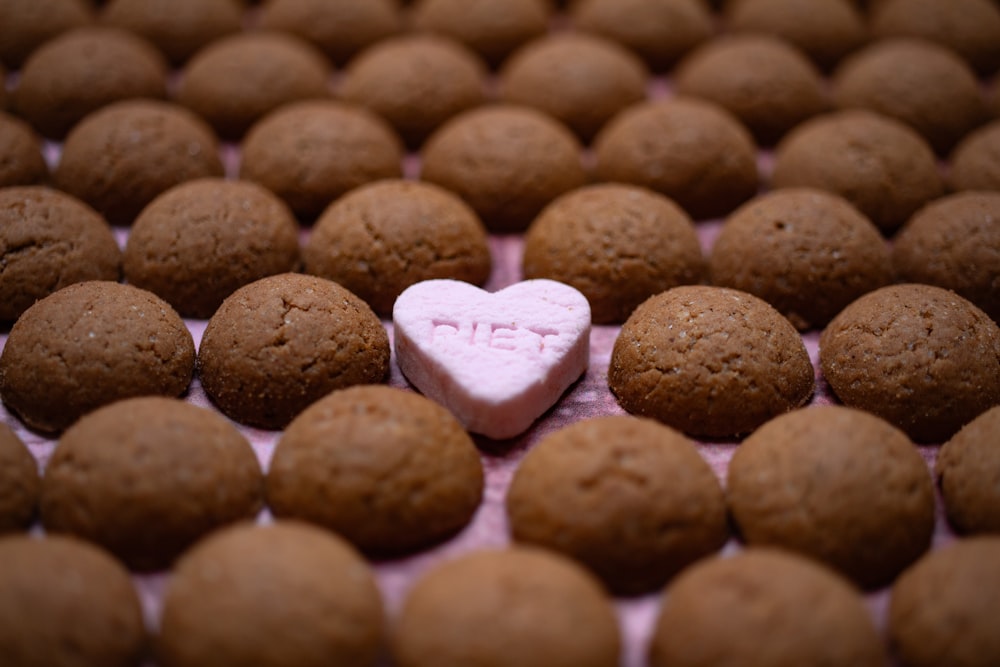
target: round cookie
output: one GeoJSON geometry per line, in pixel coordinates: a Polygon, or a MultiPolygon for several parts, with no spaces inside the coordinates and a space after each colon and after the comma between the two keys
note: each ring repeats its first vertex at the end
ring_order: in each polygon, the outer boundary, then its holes
{"type": "Polygon", "coordinates": [[[770,192],[751,200],[729,216],[715,241],[709,260],[709,270],[712,284],[742,290],[764,299],[791,321],[799,330],[820,329],[845,307],[861,295],[894,282],[890,252],[878,229],[854,207],[840,196],[812,188],[790,188],[770,192]]]}
{"type": "Polygon", "coordinates": [[[755,144],[747,129],[731,114],[713,103],[696,99],[672,98],[664,101],[644,102],[626,109],[613,118],[595,138],[596,174],[600,180],[617,181],[644,186],[672,198],[696,220],[726,215],[758,190],[758,179],[755,144]]]}
{"type": "Polygon", "coordinates": [[[707,664],[782,667],[821,665],[829,667],[881,667],[887,660],[882,642],[860,595],[849,583],[826,568],[788,552],[754,548],[730,557],[705,560],[682,573],[667,590],[653,630],[649,656],[651,667],[700,667],[707,664]]]}
{"type": "Polygon", "coordinates": [[[81,27],[67,32],[44,44],[32,54],[23,67],[13,98],[14,109],[46,137],[60,139],[88,114],[112,103],[133,98],[165,98],[167,90],[167,64],[163,57],[151,43],[129,32],[114,27],[81,27]]]}
{"type": "Polygon", "coordinates": [[[277,196],[255,183],[211,178],[189,181],[171,188],[148,205],[135,221],[129,235],[123,258],[124,274],[129,283],[155,293],[173,306],[183,317],[208,318],[233,291],[260,278],[295,270],[299,264],[298,226],[291,212],[277,196]]]}
{"type": "Polygon", "coordinates": [[[352,190],[329,206],[317,221],[303,252],[306,272],[337,282],[367,302],[378,315],[390,318],[395,300],[407,287],[424,280],[448,278],[481,285],[490,277],[491,259],[486,231],[476,214],[457,196],[430,183],[398,180],[383,180],[352,190]]]}
{"type": "Polygon", "coordinates": [[[290,33],[306,40],[322,51],[335,63],[342,64],[367,47],[401,31],[403,26],[400,8],[394,0],[268,0],[262,3],[256,22],[259,28],[290,33]]]}
{"type": "Polygon", "coordinates": [[[74,539],[52,536],[42,538],[17,536],[0,539],[0,591],[0,645],[6,667],[28,667],[38,665],[49,667],[138,667],[142,662],[146,639],[140,602],[128,572],[116,561],[100,549],[74,539]]]}
{"type": "Polygon", "coordinates": [[[588,566],[615,595],[635,595],[655,590],[691,563],[720,549],[729,537],[724,496],[714,472],[684,436],[652,420],[623,416],[610,416],[581,421],[549,434],[532,448],[516,470],[505,501],[513,540],[558,551],[588,566]]]}
{"type": "Polygon", "coordinates": [[[760,143],[770,145],[799,123],[828,109],[829,103],[821,74],[802,52],[778,38],[765,35],[736,35],[714,40],[698,48],[683,59],[672,74],[677,94],[707,99],[728,110],[743,122],[760,143]]]}
{"type": "Polygon", "coordinates": [[[48,433],[61,432],[85,414],[120,399],[150,395],[179,396],[187,390],[193,376],[195,352],[192,336],[177,313],[165,302],[149,292],[132,286],[107,281],[89,281],[68,286],[36,302],[14,323],[0,358],[0,396],[5,404],[31,428],[48,433]]]}
{"type": "Polygon", "coordinates": [[[1000,120],[996,120],[971,132],[957,144],[949,157],[948,182],[952,190],[1000,190],[1000,120]]]}
{"type": "Polygon", "coordinates": [[[337,91],[338,96],[346,102],[365,107],[387,120],[410,147],[418,147],[433,131],[450,118],[485,101],[486,66],[475,54],[456,41],[432,35],[415,34],[383,40],[367,49],[352,60],[345,70],[337,91]]]}
{"type": "Polygon", "coordinates": [[[942,288],[915,283],[882,288],[859,298],[840,313],[824,331],[820,339],[820,361],[823,373],[833,392],[844,404],[872,412],[900,428],[917,442],[941,442],[951,437],[960,427],[1000,401],[1000,328],[987,315],[965,299],[942,288]]]}
{"type": "Polygon", "coordinates": [[[696,231],[690,218],[668,198],[643,188],[620,184],[597,184],[577,189],[559,197],[543,210],[530,226],[524,238],[523,271],[525,279],[547,278],[568,284],[582,292],[590,302],[593,323],[598,324],[622,323],[637,306],[650,296],[679,285],[700,283],[705,274],[705,265],[696,231]]]}
{"type": "Polygon", "coordinates": [[[629,316],[613,346],[608,373],[608,385],[623,408],[630,413],[653,418],[693,436],[727,437],[749,432],[775,416],[804,405],[814,391],[814,372],[801,338],[791,323],[763,300],[743,292],[722,287],[684,286],[668,290],[645,301],[629,316]]]}
{"type": "Polygon", "coordinates": [[[995,621],[1000,611],[1000,538],[994,536],[962,540],[930,553],[901,576],[892,588],[888,619],[888,634],[894,653],[907,665],[914,667],[945,665],[957,667],[987,667],[1000,662],[1000,637],[995,630],[995,621]]]}
{"type": "Polygon", "coordinates": [[[113,225],[129,225],[143,208],[158,195],[176,184],[202,177],[221,177],[224,169],[218,153],[217,140],[210,127],[186,109],[169,103],[150,100],[133,100],[115,103],[93,113],[80,122],[66,138],[60,161],[54,172],[54,181],[58,187],[90,204],[113,225]]]}
{"type": "Polygon", "coordinates": [[[947,154],[967,133],[988,120],[984,96],[975,74],[967,64],[952,52],[931,42],[906,38],[896,38],[876,42],[845,59],[836,70],[832,84],[835,104],[841,108],[865,108],[899,120],[917,130],[939,154],[947,154]]]}
{"type": "Polygon", "coordinates": [[[109,0],[101,10],[101,19],[104,24],[128,30],[149,40],[174,64],[181,64],[199,50],[217,39],[241,30],[243,9],[242,4],[237,0],[109,0]]]}
{"type": "Polygon", "coordinates": [[[1000,432],[1000,406],[995,406],[968,423],[940,449],[936,462],[936,474],[941,490],[947,516],[951,526],[957,531],[964,534],[979,533],[1000,533],[1000,449],[996,435],[1000,432]]]}
{"type": "Polygon", "coordinates": [[[888,584],[930,547],[935,521],[934,485],[923,458],[906,435],[880,418],[852,408],[830,405],[793,411],[764,424],[741,444],[730,460],[726,485],[729,511],[743,540],[751,546],[767,546],[790,550],[823,562],[870,591],[888,584]]]}
{"type": "Polygon", "coordinates": [[[694,47],[710,39],[714,32],[713,18],[708,7],[699,0],[578,0],[569,7],[570,22],[575,29],[600,35],[617,42],[640,55],[654,70],[661,71],[667,69],[694,47]]]}
{"type": "Polygon", "coordinates": [[[0,22],[0,62],[12,69],[18,69],[36,48],[62,33],[92,23],[94,16],[93,4],[87,0],[4,0],[2,12],[4,20],[0,22]]]}
{"type": "Polygon", "coordinates": [[[589,142],[605,123],[619,111],[646,98],[646,84],[649,74],[644,64],[637,56],[617,43],[595,35],[565,32],[551,34],[530,43],[521,48],[506,61],[499,75],[500,99],[508,103],[534,107],[563,122],[585,142],[589,142]]]}
{"type": "MultiPolygon", "coordinates": [[[[49,177],[49,170],[42,153],[41,141],[31,126],[19,118],[8,114],[0,110],[0,154],[3,158],[0,162],[0,188],[19,185],[29,185],[47,181],[49,177]]],[[[0,89],[3,89],[4,72],[0,69],[0,89]]],[[[3,109],[3,94],[0,92],[0,109],[3,109]]]]}
{"type": "Polygon", "coordinates": [[[970,191],[951,195],[932,202],[916,213],[894,239],[892,255],[896,273],[901,281],[935,285],[954,291],[976,305],[996,321],[1000,322],[1000,201],[1000,192],[978,192],[970,191]]]}
{"type": "Polygon", "coordinates": [[[275,32],[242,32],[213,41],[190,59],[184,69],[175,96],[176,101],[205,119],[225,139],[238,139],[257,121],[269,112],[292,102],[329,96],[328,80],[331,67],[323,53],[303,39],[287,33],[275,32]]]}
{"type": "Polygon", "coordinates": [[[421,178],[455,192],[473,208],[490,231],[500,233],[523,231],[546,204],[560,195],[584,184],[587,179],[581,160],[581,146],[575,137],[565,126],[534,108],[512,105],[495,105],[466,111],[448,121],[429,138],[424,147],[421,178]]]}
{"type": "Polygon", "coordinates": [[[40,483],[36,462],[28,449],[6,424],[0,423],[0,534],[25,530],[30,526],[36,515],[40,483]]]}
{"type": "Polygon", "coordinates": [[[389,369],[390,348],[387,334],[380,321],[363,301],[341,286],[325,279],[297,274],[279,274],[246,285],[227,298],[209,321],[200,344],[198,362],[202,386],[219,409],[235,421],[262,428],[281,429],[312,403],[334,390],[358,384],[373,384],[383,381],[389,369]]]}
{"type": "Polygon", "coordinates": [[[383,556],[412,552],[437,543],[461,530],[471,520],[483,496],[483,473],[479,455],[470,436],[450,412],[424,396],[388,386],[359,386],[333,392],[312,405],[291,422],[276,445],[267,476],[267,502],[275,516],[304,519],[335,531],[365,553],[383,556]]]}
{"type": "Polygon", "coordinates": [[[395,663],[401,667],[457,667],[474,664],[502,667],[608,667],[618,665],[620,639],[614,611],[597,580],[567,558],[535,548],[515,547],[500,551],[478,551],[441,563],[415,582],[398,615],[391,647],[395,663]]]}
{"type": "Polygon", "coordinates": [[[353,188],[376,180],[402,177],[403,146],[387,122],[366,110],[332,101],[305,101],[286,105],[266,116],[252,127],[243,142],[240,177],[260,183],[283,199],[297,216],[307,221],[315,218],[334,200],[353,188]]]}
{"type": "Polygon", "coordinates": [[[411,10],[412,25],[415,30],[435,33],[455,39],[483,57],[490,65],[496,66],[520,46],[542,35],[547,31],[550,8],[545,0],[417,0],[411,10]]]}
{"type": "Polygon", "coordinates": [[[0,266],[0,321],[13,321],[38,300],[71,284],[89,280],[117,281],[121,273],[121,252],[107,223],[89,206],[69,195],[43,186],[20,186],[0,189],[0,266]]]}
{"type": "Polygon", "coordinates": [[[375,667],[383,634],[382,604],[370,567],[347,543],[326,531],[295,522],[279,521],[266,526],[240,525],[216,532],[194,546],[178,561],[165,591],[159,634],[155,641],[157,663],[165,667],[241,667],[252,664],[261,667],[325,667],[332,664],[375,667]]]}
{"type": "Polygon", "coordinates": [[[943,194],[944,188],[934,153],[924,139],[912,129],[898,121],[866,110],[847,110],[818,116],[793,129],[776,147],[772,184],[773,188],[812,187],[829,191],[845,198],[867,217],[885,234],[899,228],[919,207],[943,194]]]}

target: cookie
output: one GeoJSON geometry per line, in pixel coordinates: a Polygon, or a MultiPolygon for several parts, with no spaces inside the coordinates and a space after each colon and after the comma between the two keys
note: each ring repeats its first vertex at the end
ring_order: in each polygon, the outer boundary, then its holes
{"type": "Polygon", "coordinates": [[[184,317],[208,319],[227,296],[240,287],[267,276],[295,270],[299,264],[298,226],[290,210],[275,194],[252,182],[209,178],[182,183],[161,194],[143,210],[132,226],[123,257],[124,274],[129,283],[155,293],[169,303],[184,317]]]}
{"type": "Polygon", "coordinates": [[[814,371],[799,334],[788,320],[760,298],[733,289],[703,286],[681,286],[652,297],[639,306],[626,321],[613,346],[608,373],[608,384],[623,409],[634,414],[653,418],[691,435],[707,437],[728,437],[749,432],[775,416],[804,405],[814,390],[814,371]]]}
{"type": "Polygon", "coordinates": [[[532,448],[516,470],[505,501],[513,540],[558,551],[588,566],[615,595],[635,595],[655,590],[691,563],[720,549],[729,537],[723,491],[712,470],[686,437],[654,421],[625,416],[608,416],[581,421],[547,435],[532,448]]]}
{"type": "Polygon", "coordinates": [[[565,123],[583,142],[589,142],[605,123],[619,111],[646,98],[646,84],[649,74],[644,62],[627,49],[615,42],[595,35],[565,32],[551,34],[523,46],[505,62],[499,74],[499,98],[506,102],[534,107],[565,123]]]}
{"type": "Polygon", "coordinates": [[[428,34],[415,34],[381,40],[353,58],[346,68],[337,90],[338,97],[349,103],[365,107],[387,120],[409,147],[417,148],[438,127],[452,117],[485,102],[486,66],[476,54],[461,44],[450,39],[428,34]]]}
{"type": "Polygon", "coordinates": [[[860,595],[847,581],[812,561],[787,552],[754,548],[727,558],[715,558],[698,563],[682,573],[668,589],[653,630],[649,654],[651,667],[694,667],[709,664],[780,667],[823,664],[832,667],[879,667],[888,661],[882,642],[860,595]]]}
{"type": "Polygon", "coordinates": [[[30,526],[36,515],[40,483],[36,462],[29,450],[6,424],[0,423],[0,534],[25,530],[30,526]]]}
{"type": "Polygon", "coordinates": [[[1000,406],[995,406],[968,423],[940,449],[936,462],[936,476],[941,489],[947,516],[951,526],[961,534],[983,533],[1000,533],[1000,449],[996,445],[996,434],[1000,432],[1000,406]]]}
{"type": "MultiPolygon", "coordinates": [[[[40,183],[49,180],[49,170],[44,158],[40,139],[29,124],[14,116],[3,112],[3,94],[0,92],[0,153],[5,157],[0,163],[0,188],[19,185],[28,185],[40,183]]],[[[5,80],[4,72],[0,69],[0,82],[5,80]]]]}
{"type": "Polygon", "coordinates": [[[790,188],[770,192],[749,201],[727,218],[712,248],[708,266],[712,284],[743,290],[768,301],[801,331],[823,327],[845,307],[861,295],[894,282],[890,252],[878,229],[852,205],[840,196],[812,188],[790,188]]]}
{"type": "Polygon", "coordinates": [[[756,145],[747,129],[731,114],[713,103],[689,98],[672,98],[667,100],[644,102],[626,109],[613,118],[596,137],[593,145],[597,163],[596,174],[600,180],[623,182],[646,187],[672,198],[696,220],[726,215],[757,191],[756,145]]]}
{"type": "Polygon", "coordinates": [[[332,101],[314,101],[288,104],[268,115],[253,126],[243,141],[240,177],[260,183],[283,199],[298,217],[308,221],[316,217],[334,200],[353,188],[376,180],[402,177],[403,147],[398,137],[386,122],[365,109],[332,101]]]}
{"type": "Polygon", "coordinates": [[[824,331],[820,339],[820,365],[832,391],[844,404],[872,412],[900,428],[917,442],[941,442],[951,437],[960,427],[1000,401],[1000,329],[985,313],[963,298],[942,288],[916,284],[906,284],[881,288],[859,298],[840,313],[824,331]]]}
{"type": "Polygon", "coordinates": [[[895,231],[920,207],[943,194],[944,186],[933,151],[927,142],[915,131],[899,121],[865,110],[847,110],[818,116],[805,122],[790,132],[776,147],[771,183],[774,188],[811,187],[829,191],[844,197],[886,234],[895,231]]]}
{"type": "Polygon", "coordinates": [[[89,115],[66,137],[60,161],[54,172],[54,182],[58,187],[90,204],[113,225],[128,225],[157,196],[176,184],[202,177],[221,177],[223,173],[216,137],[209,126],[184,108],[170,103],[151,100],[132,100],[109,105],[89,115]]]}
{"type": "Polygon", "coordinates": [[[901,576],[892,588],[888,619],[888,634],[893,651],[904,663],[913,667],[929,667],[933,665],[953,665],[957,667],[986,667],[1000,662],[1000,639],[995,631],[995,620],[1000,612],[1000,539],[994,536],[962,540],[930,553],[901,576]]]}
{"type": "Polygon", "coordinates": [[[18,69],[36,48],[64,32],[89,24],[94,20],[94,11],[93,4],[87,0],[5,0],[3,7],[4,20],[0,24],[0,62],[12,69],[18,69]]]}
{"type": "Polygon", "coordinates": [[[44,473],[40,504],[42,523],[48,533],[68,534],[97,543],[121,559],[132,570],[148,571],[165,569],[196,540],[225,525],[255,517],[263,505],[263,475],[252,447],[233,425],[218,414],[176,399],[161,397],[140,397],[113,403],[82,417],[61,436],[44,473]]]}
{"type": "Polygon", "coordinates": [[[42,186],[20,186],[0,189],[0,262],[4,268],[0,275],[0,321],[13,321],[38,300],[74,283],[90,280],[118,281],[121,273],[121,252],[106,221],[90,207],[70,195],[42,186]]]}
{"type": "Polygon", "coordinates": [[[826,111],[829,107],[824,81],[820,72],[802,52],[778,38],[765,35],[734,35],[716,39],[698,48],[684,58],[672,73],[675,89],[678,94],[709,100],[728,110],[743,122],[761,144],[772,145],[788,131],[805,120],[826,111]]]}
{"type": "Polygon", "coordinates": [[[132,286],[107,281],[89,281],[68,286],[35,303],[14,323],[0,358],[0,395],[7,407],[31,428],[47,433],[61,432],[86,413],[120,399],[150,395],[179,396],[188,389],[194,370],[195,352],[192,337],[179,316],[168,304],[149,292],[132,286]]]}
{"type": "Polygon", "coordinates": [[[1000,190],[1000,121],[994,121],[971,132],[956,145],[949,157],[948,183],[952,190],[1000,190]]]}
{"type": "Polygon", "coordinates": [[[281,274],[256,281],[239,289],[227,298],[209,321],[199,346],[198,363],[202,386],[220,411],[236,421],[261,428],[281,429],[312,403],[334,390],[358,384],[374,384],[383,381],[388,371],[390,352],[388,337],[380,321],[363,301],[341,286],[325,279],[297,274],[281,274]]]}
{"type": "Polygon", "coordinates": [[[6,665],[13,667],[44,665],[51,667],[136,667],[142,663],[146,637],[140,603],[128,572],[104,551],[78,540],[54,536],[42,538],[18,536],[0,539],[0,591],[0,644],[6,665]]]}
{"type": "Polygon", "coordinates": [[[328,82],[331,66],[324,54],[305,40],[288,33],[255,31],[239,33],[213,41],[188,61],[183,71],[175,96],[176,101],[205,119],[222,138],[239,139],[258,120],[270,112],[292,102],[330,96],[328,82]]]}
{"type": "Polygon", "coordinates": [[[354,189],[333,203],[318,219],[303,251],[306,272],[337,282],[367,302],[378,315],[389,317],[396,299],[407,287],[424,280],[447,278],[483,285],[490,275],[491,260],[486,231],[476,214],[457,196],[431,183],[397,180],[384,180],[354,189]]]}
{"type": "Polygon", "coordinates": [[[562,556],[535,548],[516,547],[505,550],[473,552],[442,563],[417,580],[404,601],[394,629],[391,651],[398,667],[455,667],[472,664],[487,664],[499,667],[611,667],[618,664],[620,640],[615,614],[599,583],[581,567],[562,556]]]}
{"type": "Polygon", "coordinates": [[[571,191],[552,202],[532,223],[524,237],[523,274],[526,279],[547,278],[568,284],[583,292],[590,304],[594,324],[622,323],[639,304],[650,296],[679,285],[700,283],[705,275],[705,266],[698,238],[691,219],[670,199],[643,188],[621,184],[597,184],[571,191]]]}
{"type": "Polygon", "coordinates": [[[1000,295],[997,279],[1000,274],[1000,209],[1000,192],[980,192],[968,191],[947,196],[930,203],[915,214],[894,239],[892,256],[897,276],[903,281],[935,285],[954,291],[976,305],[996,321],[1000,323],[1000,295]]]}
{"type": "Polygon", "coordinates": [[[376,664],[383,632],[382,607],[374,578],[368,565],[347,543],[328,532],[295,522],[279,521],[267,526],[241,525],[216,532],[193,547],[178,561],[165,591],[159,633],[155,641],[157,663],[166,667],[192,667],[209,664],[219,667],[234,667],[252,664],[262,667],[319,667],[333,664],[371,667],[376,664]]]}
{"type": "Polygon", "coordinates": [[[333,530],[365,553],[383,556],[407,553],[436,544],[460,531],[471,519],[481,501],[483,490],[482,464],[472,439],[450,412],[424,396],[386,386],[359,386],[333,392],[310,406],[289,425],[276,445],[267,476],[267,503],[276,516],[306,520],[333,530]]]}
{"type": "Polygon", "coordinates": [[[455,192],[471,206],[491,232],[504,233],[523,231],[544,206],[560,195],[584,184],[587,179],[581,160],[581,147],[577,139],[564,125],[535,109],[514,105],[493,105],[467,111],[449,120],[430,137],[424,146],[421,178],[455,192]]]}

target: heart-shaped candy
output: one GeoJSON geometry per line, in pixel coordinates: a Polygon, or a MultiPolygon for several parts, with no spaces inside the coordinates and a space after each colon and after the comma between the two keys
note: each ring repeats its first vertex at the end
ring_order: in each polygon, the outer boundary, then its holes
{"type": "Polygon", "coordinates": [[[585,297],[573,287],[555,281],[540,279],[520,282],[493,294],[458,280],[428,280],[409,287],[398,298],[393,308],[394,342],[397,361],[406,378],[425,395],[447,407],[468,430],[497,439],[510,438],[523,432],[559,399],[565,390],[586,371],[589,359],[590,307],[585,297]]]}

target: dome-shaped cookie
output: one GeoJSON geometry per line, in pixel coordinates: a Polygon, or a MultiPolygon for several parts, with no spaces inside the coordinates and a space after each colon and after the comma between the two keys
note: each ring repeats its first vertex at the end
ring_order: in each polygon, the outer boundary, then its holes
{"type": "MultiPolygon", "coordinates": [[[[42,153],[42,144],[32,127],[21,119],[1,111],[4,107],[2,94],[0,94],[0,155],[4,156],[0,164],[0,188],[19,185],[30,185],[47,181],[49,177],[49,170],[42,153]]],[[[5,80],[4,72],[0,69],[0,81],[5,80]]]]}
{"type": "Polygon", "coordinates": [[[874,413],[900,428],[917,442],[941,442],[952,436],[960,427],[1000,401],[1000,327],[984,313],[964,298],[942,288],[916,284],[904,284],[882,288],[863,296],[843,310],[824,331],[820,339],[820,361],[823,373],[833,392],[844,404],[874,413]]]}
{"type": "Polygon", "coordinates": [[[6,424],[0,423],[0,535],[27,529],[36,517],[40,480],[35,459],[25,445],[6,424]]]}
{"type": "Polygon", "coordinates": [[[948,183],[952,190],[1000,190],[1000,121],[995,120],[967,134],[955,147],[949,157],[948,183]]]}
{"type": "Polygon", "coordinates": [[[178,396],[187,390],[193,375],[195,354],[192,336],[177,313],[166,303],[151,293],[133,286],[103,281],[89,281],[68,286],[36,302],[13,325],[0,358],[0,396],[5,404],[31,428],[48,433],[61,432],[84,414],[120,399],[150,395],[178,396]]]}
{"type": "Polygon", "coordinates": [[[86,0],[4,0],[3,9],[3,21],[0,21],[0,61],[12,69],[18,69],[36,48],[64,32],[92,23],[94,17],[94,4],[86,0]]]}
{"type": "Polygon", "coordinates": [[[590,303],[593,323],[622,323],[637,306],[650,296],[679,285],[700,283],[706,272],[696,231],[690,218],[668,198],[643,188],[618,184],[596,184],[572,191],[554,200],[533,222],[524,237],[523,272],[526,279],[548,278],[568,284],[581,291],[590,303]]]}
{"type": "Polygon", "coordinates": [[[940,448],[936,462],[936,474],[943,498],[945,510],[950,524],[956,531],[964,534],[977,533],[1000,533],[1000,448],[997,435],[1000,431],[1000,405],[986,411],[967,424],[940,448]]]}
{"type": "Polygon", "coordinates": [[[613,348],[608,371],[608,385],[622,407],[630,413],[651,417],[693,436],[726,437],[750,432],[769,419],[804,405],[814,391],[814,372],[801,338],[791,323],[763,300],[743,292],[722,287],[680,286],[650,298],[636,309],[623,326],[613,348]]]}

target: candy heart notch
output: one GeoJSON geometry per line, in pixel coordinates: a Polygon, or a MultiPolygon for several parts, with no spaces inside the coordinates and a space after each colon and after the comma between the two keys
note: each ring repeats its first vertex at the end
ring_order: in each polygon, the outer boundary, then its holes
{"type": "Polygon", "coordinates": [[[429,280],[411,286],[399,296],[393,308],[394,340],[397,362],[407,379],[421,392],[451,410],[467,430],[496,439],[510,438],[523,432],[559,399],[565,390],[586,371],[589,359],[590,307],[585,297],[577,290],[560,282],[542,279],[520,282],[492,294],[465,282],[453,280],[429,280]]]}

